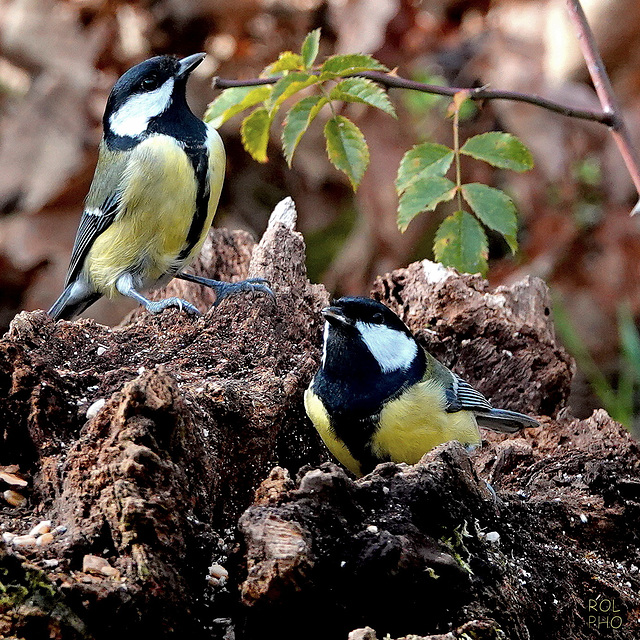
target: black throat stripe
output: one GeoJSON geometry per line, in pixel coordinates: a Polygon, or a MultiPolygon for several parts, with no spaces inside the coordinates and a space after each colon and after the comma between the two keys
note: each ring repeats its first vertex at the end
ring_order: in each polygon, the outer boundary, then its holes
{"type": "Polygon", "coordinates": [[[205,231],[204,228],[208,214],[208,210],[210,194],[209,171],[209,159],[206,145],[199,145],[197,146],[185,146],[185,151],[194,169],[197,187],[195,206],[192,222],[187,235],[184,246],[178,256],[177,260],[181,261],[185,259],[193,249],[198,242],[205,231]]]}

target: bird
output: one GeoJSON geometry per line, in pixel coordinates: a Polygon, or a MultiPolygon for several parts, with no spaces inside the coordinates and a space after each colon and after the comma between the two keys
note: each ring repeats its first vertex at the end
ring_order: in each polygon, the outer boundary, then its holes
{"type": "Polygon", "coordinates": [[[325,320],[321,364],[304,395],[305,411],[327,447],[336,459],[358,477],[365,475],[381,462],[416,464],[426,452],[447,441],[456,440],[471,449],[482,443],[478,426],[512,434],[523,427],[535,427],[540,425],[534,418],[517,412],[493,408],[484,396],[425,350],[397,314],[380,302],[365,297],[343,297],[321,311],[325,320]]]}
{"type": "Polygon", "coordinates": [[[115,83],[108,98],[103,117],[103,135],[100,144],[97,164],[76,235],[63,292],[47,313],[55,319],[72,319],[103,296],[111,298],[121,295],[134,299],[154,315],[172,306],[196,316],[200,313],[192,303],[177,297],[151,301],[142,292],[163,286],[175,277],[212,288],[216,293],[215,305],[228,296],[239,291],[259,291],[273,296],[266,280],[256,277],[232,284],[183,272],[201,250],[217,208],[225,172],[225,149],[217,130],[194,115],[187,104],[186,85],[191,73],[205,58],[205,53],[197,53],[180,59],[167,55],[152,57],[130,68],[115,83]]]}

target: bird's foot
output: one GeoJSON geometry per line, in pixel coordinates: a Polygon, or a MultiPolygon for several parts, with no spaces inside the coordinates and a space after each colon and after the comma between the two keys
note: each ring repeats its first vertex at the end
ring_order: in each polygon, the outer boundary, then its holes
{"type": "Polygon", "coordinates": [[[157,314],[168,308],[177,308],[181,311],[184,311],[190,315],[199,316],[200,312],[193,304],[183,299],[176,297],[170,297],[168,298],[156,301],[147,301],[143,303],[147,311],[153,314],[157,314]]]}
{"type": "Polygon", "coordinates": [[[243,292],[248,292],[252,294],[260,292],[275,300],[275,295],[269,286],[269,282],[262,278],[250,278],[234,283],[220,282],[212,287],[216,293],[216,299],[213,305],[215,308],[227,297],[243,292]]]}
{"type": "Polygon", "coordinates": [[[214,290],[216,294],[216,299],[212,307],[218,306],[225,298],[242,292],[257,293],[262,293],[270,297],[275,300],[275,295],[269,286],[269,281],[263,278],[255,277],[250,278],[234,283],[224,282],[184,273],[179,273],[176,277],[208,287],[214,290]]]}

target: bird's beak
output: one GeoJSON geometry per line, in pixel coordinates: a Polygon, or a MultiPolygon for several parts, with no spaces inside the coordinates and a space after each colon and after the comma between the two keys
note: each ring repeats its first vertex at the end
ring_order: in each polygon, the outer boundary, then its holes
{"type": "Polygon", "coordinates": [[[206,56],[206,53],[198,53],[184,58],[179,61],[179,66],[177,74],[177,78],[185,78],[203,61],[206,56]]]}
{"type": "Polygon", "coordinates": [[[343,311],[340,307],[330,306],[322,309],[321,312],[326,321],[332,325],[337,327],[344,326],[350,326],[354,324],[350,319],[345,316],[343,311]]]}

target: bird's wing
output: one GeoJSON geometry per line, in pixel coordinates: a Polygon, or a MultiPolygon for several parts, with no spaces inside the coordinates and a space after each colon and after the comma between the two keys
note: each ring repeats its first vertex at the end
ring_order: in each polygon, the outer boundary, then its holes
{"type": "Polygon", "coordinates": [[[65,283],[65,287],[76,279],[83,266],[84,261],[96,238],[110,226],[121,209],[121,183],[128,161],[126,155],[120,152],[112,152],[107,150],[103,143],[100,148],[99,158],[94,177],[81,218],[74,243],[69,267],[65,283]]]}
{"type": "Polygon", "coordinates": [[[468,383],[437,360],[425,350],[427,365],[425,374],[425,378],[432,378],[436,380],[444,387],[446,404],[445,405],[445,410],[451,413],[463,410],[486,412],[492,410],[491,405],[485,397],[468,383]]]}
{"type": "Polygon", "coordinates": [[[447,404],[446,411],[453,412],[462,410],[481,411],[479,412],[492,411],[492,407],[488,400],[478,391],[455,373],[451,372],[451,383],[447,386],[446,391],[447,404]]]}

